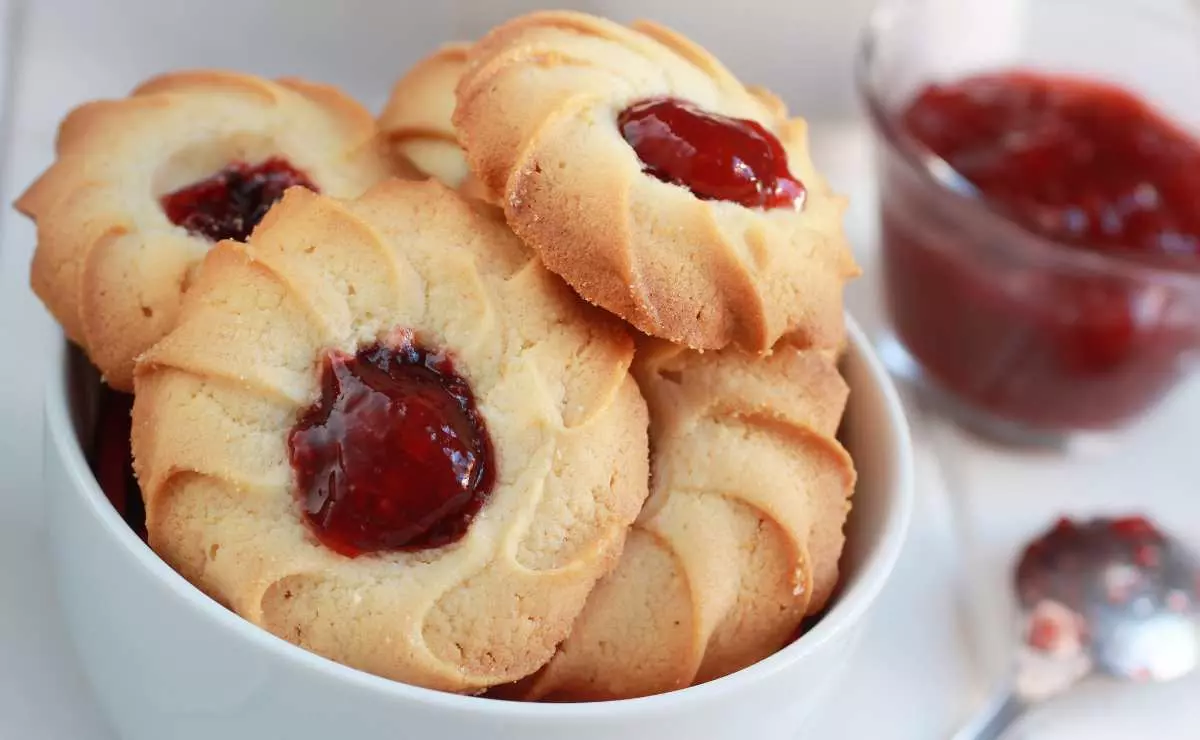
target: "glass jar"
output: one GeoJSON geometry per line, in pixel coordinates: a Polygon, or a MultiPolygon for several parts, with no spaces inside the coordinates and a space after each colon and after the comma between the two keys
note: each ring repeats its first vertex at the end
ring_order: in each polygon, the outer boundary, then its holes
{"type": "Polygon", "coordinates": [[[912,0],[883,4],[869,24],[860,54],[858,83],[869,112],[877,145],[883,282],[893,335],[904,352],[902,365],[977,426],[1012,440],[1058,439],[1079,432],[1108,432],[1130,423],[1167,396],[1200,353],[1200,259],[1171,265],[1059,243],[1025,228],[983,199],[979,192],[911,138],[899,120],[915,96],[932,84],[952,82],[978,73],[1017,70],[1075,75],[1115,84],[1145,100],[1191,134],[1200,129],[1200,30],[1190,17],[1158,15],[1134,4],[1109,0],[1045,0],[999,3],[989,0],[912,0]]]}

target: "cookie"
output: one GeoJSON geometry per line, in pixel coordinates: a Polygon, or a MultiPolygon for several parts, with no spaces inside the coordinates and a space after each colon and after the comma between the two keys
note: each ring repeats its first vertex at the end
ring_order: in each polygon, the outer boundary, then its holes
{"type": "Polygon", "coordinates": [[[452,43],[444,46],[418,63],[395,84],[384,110],[379,119],[379,126],[396,166],[436,179],[466,196],[479,200],[489,201],[488,195],[479,182],[471,173],[453,127],[452,116],[455,104],[455,89],[465,68],[469,43],[452,43]]]}
{"type": "Polygon", "coordinates": [[[59,127],[54,164],[16,201],[17,209],[37,222],[38,243],[31,270],[31,286],[73,341],[81,346],[112,388],[131,391],[134,359],[167,332],[176,320],[181,296],[195,280],[199,261],[217,239],[243,238],[288,186],[304,186],[338,197],[355,197],[389,174],[371,113],[334,88],[293,79],[274,81],[225,71],[185,71],[152,78],[124,99],[91,102],[74,109],[59,127]]]}
{"type": "Polygon", "coordinates": [[[842,295],[844,282],[859,273],[841,226],[846,200],[835,194],[810,161],[804,121],[790,118],[782,102],[765,90],[746,87],[702,48],[666,28],[644,21],[628,27],[580,13],[538,11],[497,27],[472,47],[458,90],[453,122],[471,168],[493,200],[503,206],[510,227],[586,300],[613,312],[647,334],[699,349],[734,347],[764,353],[786,333],[811,346],[835,347],[843,336],[842,295]]]}
{"type": "Polygon", "coordinates": [[[473,692],[528,675],[545,663],[568,632],[596,581],[615,564],[627,531],[648,492],[647,409],[629,369],[635,347],[621,323],[576,299],[492,214],[435,182],[384,182],[356,200],[344,201],[291,189],[244,244],[225,240],[209,251],[175,328],[137,362],[133,416],[134,465],[145,500],[149,543],[177,572],[246,619],[310,651],[381,676],[446,691],[473,692]]]}
{"type": "Polygon", "coordinates": [[[468,168],[451,123],[455,103],[454,90],[466,65],[468,43],[447,44],[419,62],[396,83],[379,121],[379,126],[393,157],[414,167],[427,176],[433,177],[452,188],[459,188],[468,174],[468,168]]]}
{"type": "Polygon", "coordinates": [[[774,653],[796,635],[803,618],[821,612],[836,587],[844,527],[856,476],[851,458],[835,438],[848,393],[831,353],[784,346],[763,359],[736,352],[697,354],[654,340],[639,349],[634,371],[651,411],[652,479],[650,497],[630,534],[618,567],[596,587],[569,637],[545,670],[517,687],[525,698],[576,701],[620,699],[661,693],[727,675],[774,653]]]}

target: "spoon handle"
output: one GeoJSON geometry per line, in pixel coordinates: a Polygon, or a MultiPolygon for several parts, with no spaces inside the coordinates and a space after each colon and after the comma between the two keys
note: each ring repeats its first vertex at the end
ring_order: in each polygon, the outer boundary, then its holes
{"type": "Polygon", "coordinates": [[[1010,688],[1005,688],[997,693],[952,738],[952,740],[999,740],[1023,715],[1029,707],[1028,703],[1020,697],[1010,688]]]}

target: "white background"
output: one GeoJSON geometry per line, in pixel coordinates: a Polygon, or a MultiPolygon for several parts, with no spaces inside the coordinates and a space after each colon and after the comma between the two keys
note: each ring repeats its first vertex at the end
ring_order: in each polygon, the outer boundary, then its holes
{"type": "MultiPolygon", "coordinates": [[[[939,431],[918,419],[918,502],[912,537],[894,580],[886,591],[846,684],[806,738],[944,738],[1003,666],[1007,568],[1017,544],[1062,510],[1084,513],[1142,505],[1173,530],[1200,544],[1200,495],[1196,457],[1200,428],[1200,385],[1195,385],[1129,436],[1119,453],[1076,460],[1000,453],[939,431]],[[954,490],[948,491],[928,449],[931,432],[954,453],[954,490]]],[[[340,84],[377,110],[396,75],[440,41],[473,36],[506,15],[541,3],[505,2],[416,3],[393,0],[344,0],[340,2],[111,0],[0,1],[0,202],[9,203],[50,160],[55,125],[69,107],[90,98],[122,95],[148,74],[183,66],[227,66],[270,75],[294,74],[340,84]]],[[[61,626],[45,561],[41,474],[41,390],[57,329],[26,288],[33,228],[6,208],[0,210],[0,444],[0,740],[107,740],[111,738],[76,670],[61,626]]],[[[814,124],[814,154],[836,185],[855,200],[848,224],[868,275],[852,288],[850,308],[869,329],[880,324],[874,281],[873,193],[866,133],[858,119],[851,81],[852,45],[870,0],[745,0],[705,9],[699,1],[600,0],[567,4],[625,19],[645,15],[676,26],[713,50],[745,79],[773,87],[814,124]]],[[[1179,739],[1200,737],[1200,679],[1123,691],[1100,683],[1035,714],[1025,729],[1032,740],[1179,739]]]]}

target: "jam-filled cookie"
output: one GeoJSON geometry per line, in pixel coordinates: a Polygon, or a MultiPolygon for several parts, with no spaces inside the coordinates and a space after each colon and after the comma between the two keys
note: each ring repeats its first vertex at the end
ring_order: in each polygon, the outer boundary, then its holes
{"type": "Polygon", "coordinates": [[[579,13],[540,11],[499,26],[473,46],[458,90],[454,124],[472,170],[495,201],[503,206],[511,228],[584,298],[622,317],[644,332],[698,349],[717,349],[730,345],[763,353],[786,333],[811,346],[836,347],[843,336],[842,293],[844,282],[859,272],[840,225],[846,200],[834,194],[810,161],[804,121],[790,118],[781,102],[765,90],[747,88],[701,47],[663,27],[644,22],[628,27],[579,13]]]}
{"type": "Polygon", "coordinates": [[[698,354],[654,340],[639,348],[633,370],[650,407],[652,454],[651,492],[615,571],[597,585],[570,636],[546,669],[516,689],[527,697],[566,700],[608,700],[662,693],[726,675],[767,657],[794,637],[803,618],[823,610],[836,585],[845,524],[856,476],[851,458],[835,438],[849,392],[830,353],[783,346],[764,358],[731,352],[698,354]]]}
{"type": "Polygon", "coordinates": [[[74,342],[79,343],[113,388],[131,391],[134,359],[172,327],[182,294],[195,279],[195,269],[212,244],[221,239],[244,239],[287,187],[300,186],[339,197],[355,197],[389,174],[371,113],[334,88],[291,79],[275,81],[225,71],[188,71],[169,74],[146,81],[127,98],[86,103],[70,113],[59,128],[55,163],[20,197],[15,206],[37,222],[38,241],[31,272],[32,287],[74,342]]]}
{"type": "Polygon", "coordinates": [[[342,201],[292,188],[245,243],[221,242],[209,253],[172,332],[138,360],[133,415],[133,447],[151,546],[186,578],[248,620],[302,647],[364,671],[431,688],[469,693],[526,676],[545,663],[566,635],[596,580],[612,568],[648,486],[647,411],[630,371],[634,345],[619,321],[578,301],[495,216],[435,182],[384,182],[356,200],[342,201]]]}

